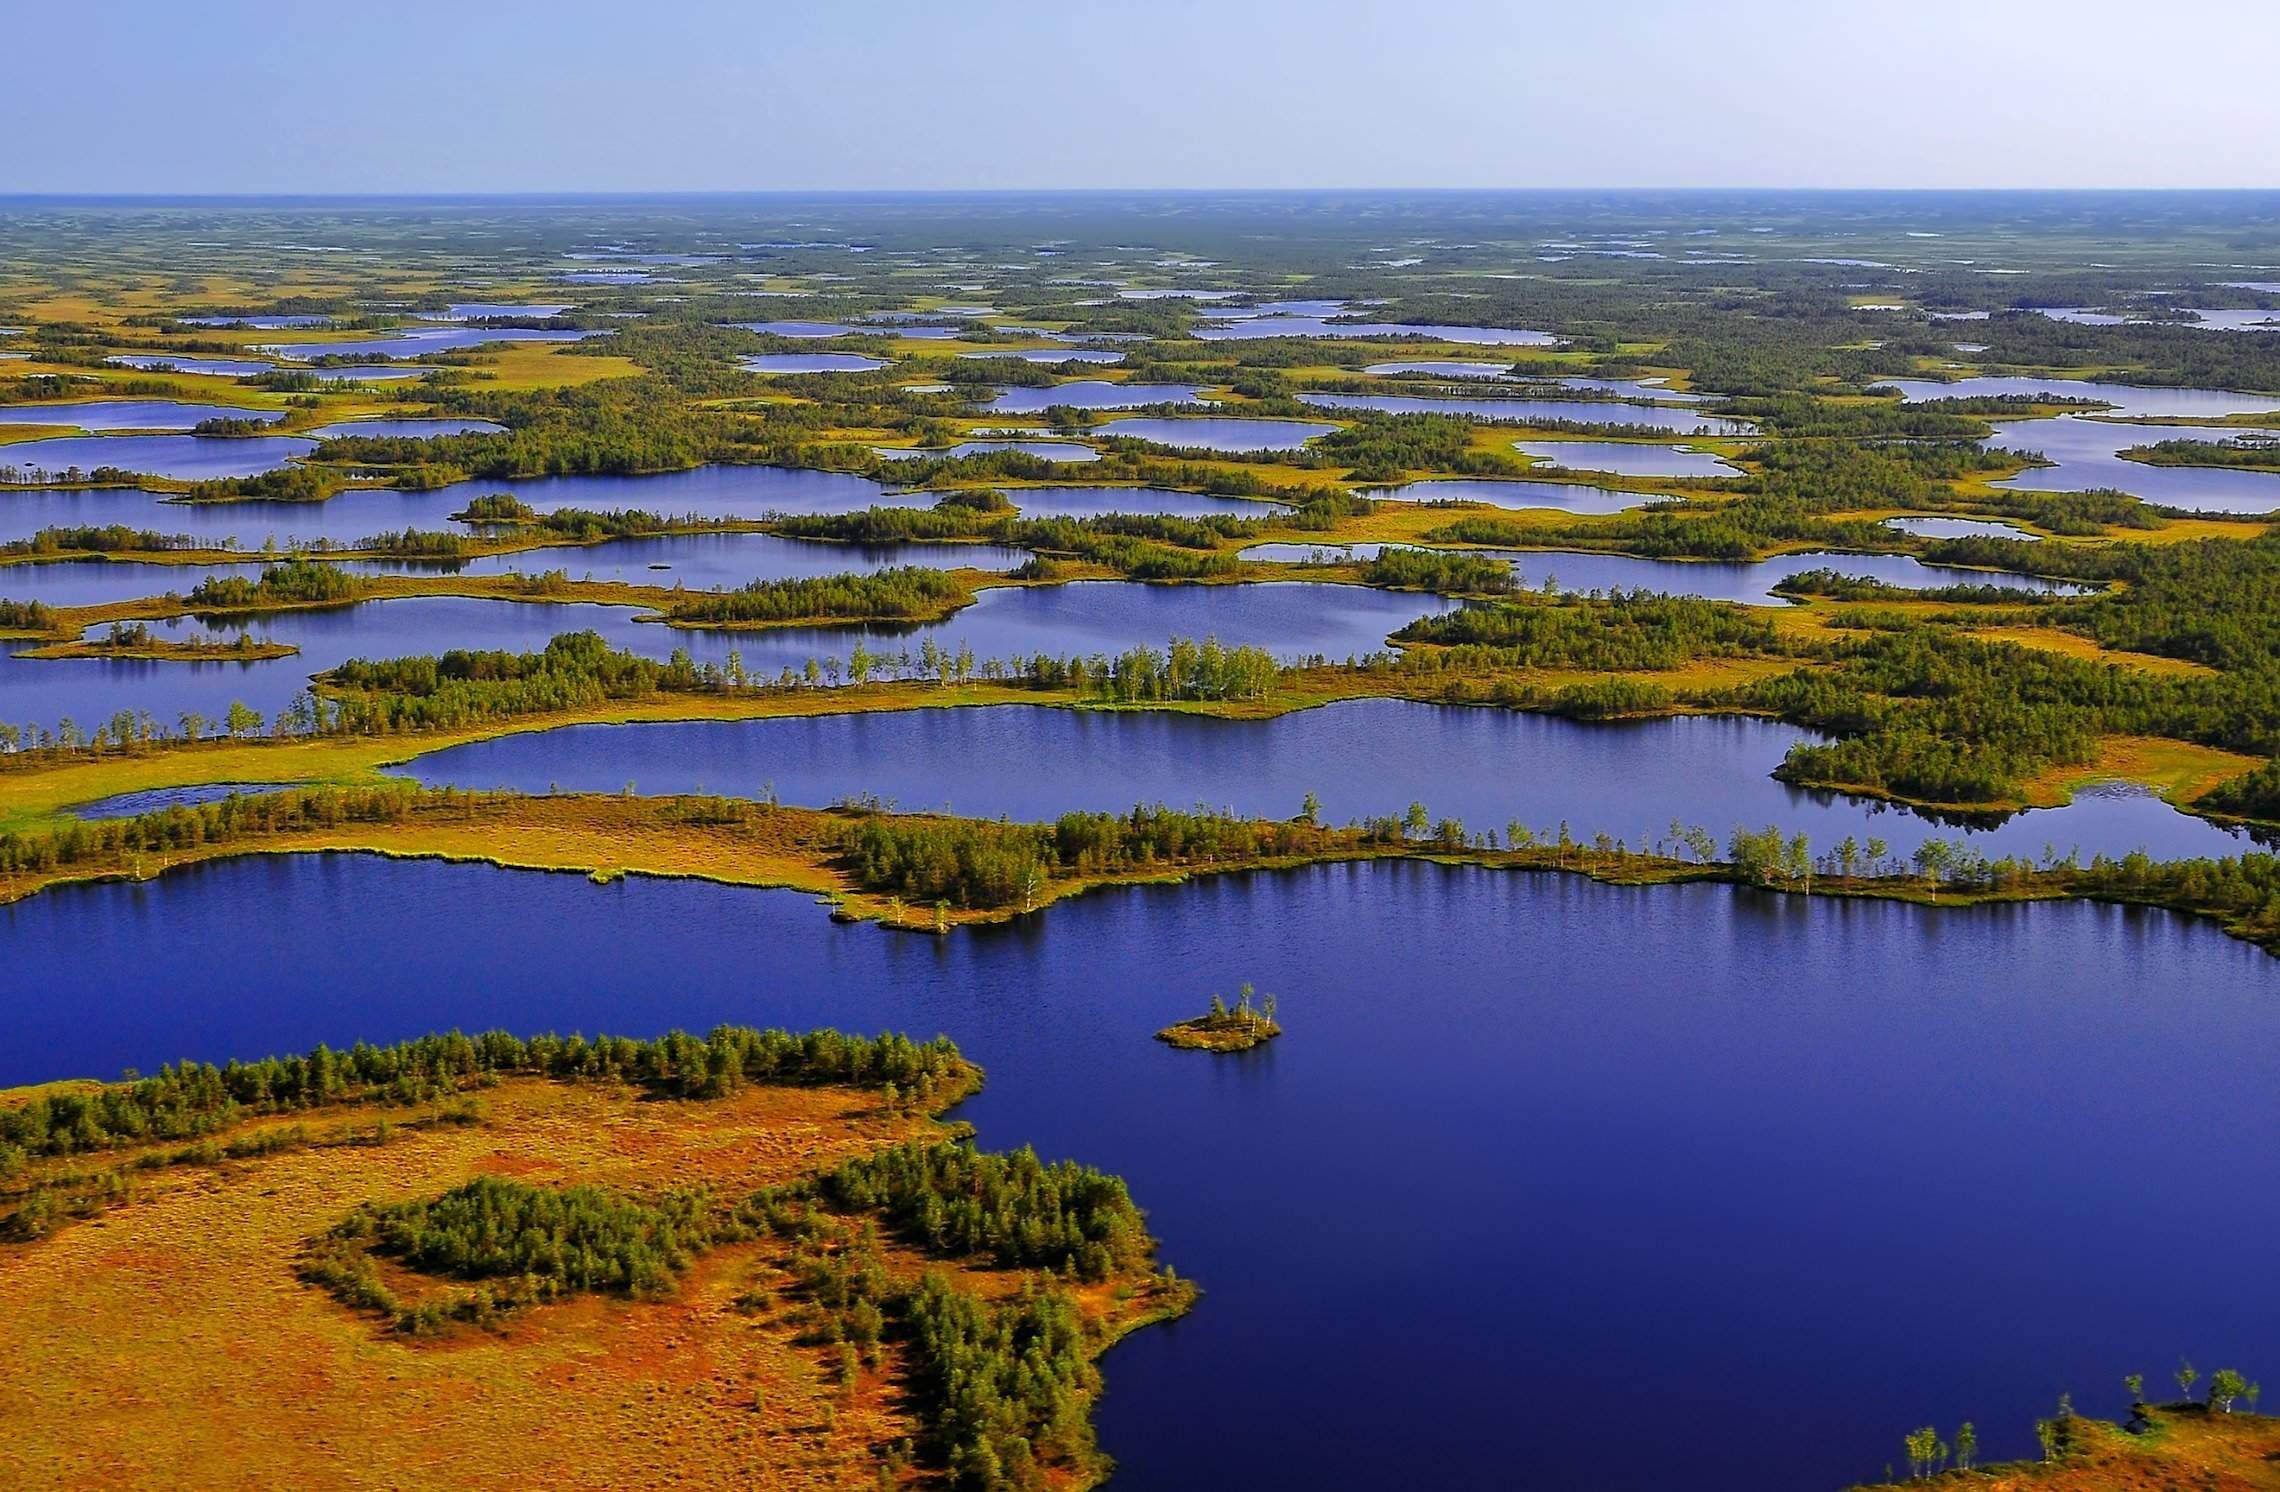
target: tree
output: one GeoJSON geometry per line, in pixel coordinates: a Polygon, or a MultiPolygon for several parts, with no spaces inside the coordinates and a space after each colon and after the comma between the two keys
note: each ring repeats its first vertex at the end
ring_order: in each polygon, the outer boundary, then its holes
{"type": "Polygon", "coordinates": [[[241,701],[233,701],[226,712],[224,724],[229,734],[233,736],[243,736],[259,731],[263,723],[263,716],[241,701]]]}
{"type": "Polygon", "coordinates": [[[1318,823],[1321,805],[1316,793],[1309,791],[1304,796],[1299,817],[1300,821],[1312,825],[1318,823]]]}
{"type": "Polygon", "coordinates": [[[1909,1433],[1903,1440],[1912,1480],[1929,1477],[1938,1444],[1938,1435],[1935,1427],[1924,1426],[1909,1433]]]}
{"type": "Polygon", "coordinates": [[[1430,819],[1427,808],[1422,801],[1412,801],[1405,814],[1403,824],[1405,832],[1412,837],[1422,835],[1430,825],[1430,819]]]}
{"type": "Polygon", "coordinates": [[[2181,1360],[2180,1366],[2176,1371],[2174,1376],[2184,1397],[2190,1398],[2193,1385],[2200,1375],[2197,1369],[2187,1360],[2181,1360]]]}
{"type": "Polygon", "coordinates": [[[2235,1401],[2246,1394],[2249,1386],[2244,1376],[2235,1369],[2228,1368],[2215,1371],[2209,1379],[2208,1394],[2211,1407],[2229,1414],[2235,1401]]]}
{"type": "Polygon", "coordinates": [[[2133,1405],[2143,1404],[2143,1375],[2135,1373],[2124,1376],[2124,1385],[2130,1396],[2133,1405]]]}
{"type": "Polygon", "coordinates": [[[1964,1471],[1970,1470],[1976,1458],[1978,1447],[1978,1441],[1974,1424],[1968,1420],[1960,1425],[1955,1435],[1954,1454],[1957,1466],[1964,1471]]]}
{"type": "Polygon", "coordinates": [[[2038,1419],[2034,1426],[2043,1460],[2048,1461],[2055,1460],[2058,1454],[2059,1432],[2055,1419],[2038,1419]]]}

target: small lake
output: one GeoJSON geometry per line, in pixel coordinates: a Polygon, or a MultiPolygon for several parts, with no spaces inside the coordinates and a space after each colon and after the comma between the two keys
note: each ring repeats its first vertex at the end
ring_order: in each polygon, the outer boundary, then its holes
{"type": "Polygon", "coordinates": [[[841,323],[797,320],[770,320],[762,321],[728,323],[733,326],[754,332],[786,338],[823,340],[854,334],[858,329],[841,323]]]}
{"type": "Polygon", "coordinates": [[[1183,384],[1115,383],[1093,380],[1080,380],[1039,387],[1008,388],[985,407],[996,413],[1037,413],[1056,406],[1092,410],[1124,409],[1156,404],[1189,404],[1198,402],[1199,386],[1183,384]]]}
{"type": "Polygon", "coordinates": [[[576,341],[609,333],[598,331],[497,327],[412,328],[396,333],[355,340],[266,345],[257,349],[294,361],[325,357],[378,358],[404,358],[502,343],[552,343],[576,341]]]}
{"type": "Polygon", "coordinates": [[[1300,450],[1308,440],[1334,432],[1338,426],[1289,420],[1218,417],[1134,417],[1109,420],[1096,427],[1092,433],[1105,437],[1124,437],[1155,442],[1170,446],[1236,452],[1300,450]]]}
{"type": "Polygon", "coordinates": [[[493,318],[547,318],[557,316],[577,308],[575,303],[545,303],[523,304],[470,301],[453,303],[441,312],[416,312],[422,320],[447,321],[493,318]]]}
{"type": "Polygon", "coordinates": [[[346,365],[291,369],[296,375],[326,382],[392,382],[428,377],[439,371],[436,367],[379,364],[375,365],[346,365]]]}
{"type": "Polygon", "coordinates": [[[0,445],[0,472],[14,471],[25,475],[10,479],[40,481],[111,467],[162,479],[196,480],[250,476],[276,470],[314,450],[315,442],[297,437],[205,437],[171,434],[63,436],[0,445]]]}
{"type": "Polygon", "coordinates": [[[1479,503],[1507,509],[1553,508],[1581,514],[1606,514],[1630,510],[1669,499],[1668,495],[1624,492],[1578,483],[1483,479],[1433,479],[1382,489],[1371,489],[1366,495],[1374,499],[1422,503],[1447,502],[1479,503]]]}
{"type": "Polygon", "coordinates": [[[328,325],[333,318],[321,315],[255,315],[242,317],[222,316],[195,316],[174,318],[181,324],[211,327],[246,328],[261,330],[303,329],[328,325]]]}
{"type": "Polygon", "coordinates": [[[2171,439],[2224,439],[2239,432],[2137,424],[2064,416],[2056,418],[2005,423],[1985,445],[2041,454],[2056,465],[2029,469],[1995,486],[2030,492],[2076,492],[2111,488],[2131,493],[2147,502],[2194,511],[2255,514],[2280,509],[2280,471],[2208,467],[2163,466],[2122,459],[2119,450],[2171,439]]]}
{"type": "Polygon", "coordinates": [[[279,365],[267,361],[153,354],[113,355],[105,360],[109,363],[145,371],[161,371],[190,375],[232,377],[249,377],[277,371],[279,365]]]}
{"type": "Polygon", "coordinates": [[[1317,316],[1261,316],[1215,324],[1206,323],[1195,328],[1192,335],[1203,341],[1246,340],[1279,337],[1363,339],[1374,338],[1406,338],[1456,344],[1502,346],[1550,346],[1561,339],[1541,331],[1495,327],[1357,322],[1336,322],[1317,316]]]}
{"type": "MultiPolygon", "coordinates": [[[[274,422],[284,417],[282,411],[156,399],[102,400],[70,403],[0,404],[0,424],[74,427],[88,431],[186,431],[207,420],[227,418],[274,422]]],[[[24,449],[21,445],[0,445],[0,461],[7,461],[9,451],[24,449]]]]}
{"type": "Polygon", "coordinates": [[[1741,470],[1712,453],[1692,450],[1684,446],[1631,442],[1525,440],[1514,443],[1514,448],[1542,465],[1573,470],[1599,471],[1622,476],[1649,476],[1683,478],[1716,478],[1742,475],[1741,470]]]}
{"type": "Polygon", "coordinates": [[[1517,823],[1553,834],[1564,820],[1580,840],[1602,831],[1636,846],[1651,844],[1675,821],[1705,826],[1722,841],[1733,828],[1777,824],[1827,850],[1847,836],[1883,838],[1902,856],[1929,838],[1965,839],[1985,854],[2040,857],[2046,845],[2117,857],[2140,848],[2161,857],[2238,854],[2255,846],[2245,835],[2177,811],[2149,792],[2087,791],[2065,808],[2028,811],[1993,827],[1965,831],[1878,801],[1792,787],[1770,776],[1793,744],[1817,739],[1809,732],[1770,721],[1702,716],[1596,725],[1518,711],[1356,699],[1260,721],[1227,721],[1171,712],[1090,711],[1018,705],[736,721],[567,727],[445,748],[398,769],[429,786],[615,792],[631,781],[642,794],[723,793],[818,807],[872,793],[901,809],[1040,822],[1075,809],[1122,812],[1137,804],[1204,805],[1255,817],[1290,817],[1311,791],[1329,824],[1400,812],[1416,800],[1477,830],[1517,823]]]}
{"type": "Polygon", "coordinates": [[[1123,362],[1127,356],[1124,352],[1101,349],[1063,348],[994,351],[964,352],[957,355],[965,359],[1009,358],[1031,363],[1054,365],[1073,363],[1097,365],[1111,365],[1123,362]]]}
{"type": "Polygon", "coordinates": [[[1883,526],[1917,536],[1938,539],[1981,537],[2039,542],[2043,536],[2004,522],[1939,516],[1909,516],[1883,519],[1883,526]]]}
{"type": "Polygon", "coordinates": [[[2249,1362],[2280,1334],[2280,1302],[2222,1269],[2148,1267],[2187,1241],[2280,1233],[2280,1164],[2260,1146],[2209,1143],[2269,1125],[2280,965],[2205,925],[2141,910],[2055,903],[1957,910],[1776,896],[1716,885],[1645,888],[1420,863],[1338,866],[1093,894],[1016,925],[936,939],[831,923],[806,895],[632,877],[618,882],[373,856],[252,856],[137,883],[64,888],[0,910],[13,981],[70,996],[0,1004],[0,1082],[28,1082],[463,1029],[648,1033],[728,1022],[950,1033],[990,1079],[959,1111],[988,1146],[1079,1158],[1126,1177],[1173,1265],[1208,1292],[1189,1319],[1138,1333],[1106,1356],[1100,1435],[1124,1489],[1406,1486],[1492,1486],[1513,1480],[1513,1406],[1563,1430],[1527,1446],[1530,1484],[1608,1492],[1834,1487],[1879,1473],[1907,1424],[1978,1422],[1989,1459],[2033,1455],[2030,1425],[2067,1386],[2087,1413],[2118,1413],[2121,1375],[2174,1361],[2249,1362]],[[1149,1034],[1247,979],[1278,995],[1288,1037],[1241,1060],[1169,1051],[1149,1034]],[[1447,1207],[1324,1206],[1363,1177],[1398,1178],[1405,1195],[1447,1207]],[[1925,1331],[1963,1302],[2000,1311],[2001,1330],[1925,1331]],[[1959,1218],[2001,1217],[2004,1247],[1958,1239],[1959,1218]],[[308,977],[310,929],[324,930],[326,978],[308,977]],[[1914,1205],[1911,1177],[1930,1177],[1940,1205],[1914,1205]]]}
{"type": "Polygon", "coordinates": [[[1878,384],[1899,389],[1905,402],[1974,397],[2054,395],[2073,398],[2102,400],[2114,406],[2112,415],[2161,418],[2219,419],[2234,413],[2261,413],[2280,410],[2280,397],[2202,388],[2168,388],[2050,377],[1974,376],[1951,382],[1923,379],[1878,379],[1878,384]]]}
{"type": "Polygon", "coordinates": [[[1490,379],[1503,379],[1510,376],[1512,366],[1508,363],[1443,359],[1392,360],[1370,365],[1362,369],[1365,374],[1383,376],[1411,374],[1444,377],[1490,379]]]}
{"type": "Polygon", "coordinates": [[[1150,488],[1107,486],[1031,486],[1000,489],[1025,517],[1063,516],[1086,517],[1109,513],[1139,513],[1194,517],[1221,514],[1250,518],[1271,517],[1289,510],[1283,505],[1259,499],[1236,498],[1150,488]]]}
{"type": "Polygon", "coordinates": [[[1055,462],[1085,462],[1098,460],[1098,452],[1085,445],[1071,441],[972,440],[940,448],[874,447],[876,454],[891,460],[927,458],[954,459],[972,455],[999,452],[1016,452],[1055,462]]]}
{"type": "Polygon", "coordinates": [[[1442,413],[1493,422],[1536,424],[1562,422],[1638,426],[1709,438],[1755,434],[1757,427],[1750,421],[1706,416],[1690,410],[1611,401],[1555,400],[1301,393],[1296,396],[1303,403],[1332,410],[1368,410],[1394,414],[1442,413]]]}
{"type": "MultiPolygon", "coordinates": [[[[1028,552],[1000,545],[938,542],[869,545],[792,539],[757,532],[660,536],[611,540],[591,545],[550,547],[467,560],[456,564],[415,561],[345,562],[345,567],[363,573],[462,574],[466,575],[535,574],[562,569],[573,579],[704,590],[733,589],[753,581],[867,572],[905,566],[1009,571],[1028,561],[1028,552]]],[[[7,594],[7,571],[0,568],[0,595],[7,594]]]]}
{"type": "Polygon", "coordinates": [[[345,421],[313,428],[300,433],[316,439],[342,437],[422,439],[469,434],[503,434],[507,428],[493,422],[477,419],[435,418],[408,418],[404,419],[368,419],[345,421]]]}
{"type": "MultiPolygon", "coordinates": [[[[1320,655],[1339,662],[1383,649],[1389,634],[1420,615],[1454,609],[1446,598],[1335,584],[1287,582],[1202,586],[1085,580],[1057,586],[992,589],[947,621],[915,627],[846,626],[734,631],[681,629],[634,621],[638,608],[424,596],[245,618],[243,630],[302,649],[297,656],[248,663],[0,657],[0,719],[51,726],[66,715],[89,725],[123,709],[145,709],[168,724],[192,709],[215,719],[236,699],[272,716],[305,687],[307,677],[353,657],[377,658],[436,653],[455,648],[536,651],[558,633],[591,628],[616,645],[659,659],[682,647],[700,661],[722,663],[736,651],[750,671],[767,676],[827,657],[845,658],[860,639],[871,652],[918,653],[928,637],[951,652],[968,646],[978,660],[1119,653],[1137,647],[1161,647],[1174,635],[1256,645],[1288,660],[1320,655]]],[[[185,636],[240,626],[234,617],[219,625],[195,619],[153,626],[165,636],[185,636]]]]}
{"type": "Polygon", "coordinates": [[[797,354],[754,354],[741,358],[738,364],[746,371],[763,374],[861,373],[875,371],[888,366],[886,360],[853,353],[831,353],[797,354]]]}

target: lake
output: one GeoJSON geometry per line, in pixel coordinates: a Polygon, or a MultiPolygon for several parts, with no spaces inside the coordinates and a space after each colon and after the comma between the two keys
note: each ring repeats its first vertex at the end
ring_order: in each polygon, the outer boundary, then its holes
{"type": "Polygon", "coordinates": [[[1096,365],[1111,365],[1123,362],[1126,356],[1123,352],[1100,349],[1066,348],[963,352],[957,355],[964,359],[1009,358],[1032,363],[1055,365],[1073,362],[1096,365]]]}
{"type": "Polygon", "coordinates": [[[2063,416],[2052,419],[2007,422],[1984,445],[2041,454],[2056,465],[2030,469],[1995,486],[2030,492],[2070,492],[2110,488],[2132,493],[2147,502],[2201,512],[2260,513],[2280,509],[2280,471],[2156,465],[2123,459],[2118,451],[2171,439],[2223,440],[2240,432],[2151,425],[2063,416]]]}
{"type": "Polygon", "coordinates": [[[313,450],[316,442],[297,437],[207,437],[179,434],[62,436],[0,445],[0,472],[14,471],[25,475],[8,479],[40,481],[109,466],[161,479],[200,480],[250,476],[276,470],[313,450]]]}
{"type": "Polygon", "coordinates": [[[1109,420],[1094,428],[1093,433],[1105,437],[1118,436],[1160,443],[1169,446],[1235,452],[1298,450],[1310,439],[1336,431],[1336,425],[1291,420],[1199,417],[1129,417],[1109,420]]]}
{"type": "Polygon", "coordinates": [[[133,354],[108,356],[105,361],[112,364],[148,371],[167,371],[190,375],[229,377],[248,377],[278,371],[278,365],[267,361],[153,354],[133,354]]]}
{"type": "Polygon", "coordinates": [[[1614,475],[1689,478],[1741,476],[1740,469],[1711,453],[1692,450],[1682,445],[1602,441],[1554,441],[1533,439],[1514,443],[1514,449],[1537,460],[1539,465],[1576,470],[1603,471],[1614,475]]]}
{"type": "Polygon", "coordinates": [[[739,358],[739,366],[750,373],[772,374],[857,373],[875,371],[888,365],[885,360],[854,353],[817,353],[813,354],[762,354],[739,358]]]}
{"type": "Polygon", "coordinates": [[[1626,511],[1670,498],[1666,495],[1624,492],[1578,483],[1483,479],[1432,479],[1367,492],[1374,499],[1409,502],[1455,502],[1478,503],[1509,509],[1555,508],[1580,514],[1602,514],[1626,511]]]}
{"type": "Polygon", "coordinates": [[[1749,421],[1706,416],[1691,410],[1611,401],[1555,400],[1301,393],[1296,396],[1303,403],[1332,410],[1370,410],[1394,414],[1437,413],[1459,415],[1483,421],[1536,424],[1560,422],[1645,426],[1674,433],[1713,437],[1755,434],[1757,427],[1749,421]]]}
{"type": "Polygon", "coordinates": [[[927,458],[954,459],[970,455],[997,452],[1017,452],[1056,462],[1086,462],[1098,459],[1098,452],[1083,444],[1071,441],[1029,440],[972,440],[941,448],[873,447],[877,455],[892,460],[927,458]]]}
{"type": "Polygon", "coordinates": [[[829,339],[855,333],[857,328],[840,323],[797,320],[769,320],[763,321],[729,323],[729,325],[763,334],[796,339],[829,339]]]}
{"type": "Polygon", "coordinates": [[[2043,536],[2004,522],[1939,516],[1907,516],[1882,519],[1883,526],[1914,535],[1937,539],[1984,537],[2038,542],[2043,536]]]}
{"type": "Polygon", "coordinates": [[[1246,340],[1279,337],[1324,338],[1406,338],[1456,344],[1496,346],[1545,346],[1557,344],[1560,338],[1540,331],[1497,327],[1357,322],[1335,322],[1320,316],[1261,316],[1197,326],[1191,335],[1203,341],[1246,340]]]}
{"type": "Polygon", "coordinates": [[[2052,904],[1962,910],[1779,897],[1717,885],[1621,889],[1573,878],[1408,864],[1329,867],[1091,895],[1010,927],[934,938],[831,923],[806,895],[634,877],[597,887],[585,878],[363,856],[248,857],[140,883],[65,888],[0,910],[14,983],[71,995],[0,1006],[0,1081],[23,1082],[483,1027],[640,1034],[726,1022],[950,1033],[990,1076],[958,1113],[985,1144],[1080,1158],[1127,1177],[1171,1263],[1206,1289],[1188,1320],[1140,1332],[1107,1355],[1100,1427],[1121,1490],[1395,1486],[1511,1484],[1515,1406],[1561,1433],[1530,1438],[1528,1484],[1609,1492],[1833,1487],[1878,1473],[1910,1424],[1978,1422],[1988,1459],[2032,1455],[2031,1422],[2069,1387],[2087,1413],[2117,1413],[2123,1373],[2241,1361],[2280,1338],[2280,1301],[2228,1269],[2154,1266],[2205,1240],[2269,1238],[2280,1228],[2280,1160],[2246,1139],[2268,1127],[2280,964],[2207,926],[2144,910],[2052,904]],[[1286,1037],[1244,1058],[1172,1052],[1149,1034],[1246,979],[1279,996],[1286,1037]],[[1980,1329],[1926,1330],[1961,1313],[2000,1317],[1980,1329]],[[309,929],[324,929],[323,978],[310,976],[309,929]]]}
{"type": "Polygon", "coordinates": [[[2141,849],[2162,857],[2238,854],[2256,847],[2245,835],[2180,812],[2147,791],[2083,791],[2068,807],[2027,812],[1990,826],[1963,830],[1874,800],[1790,787],[1770,776],[1792,744],[1817,739],[1809,732],[1770,721],[1699,716],[1597,725],[1497,708],[1451,707],[1394,700],[1351,700],[1261,721],[1229,721],[1169,712],[1086,711],[1019,705],[737,721],[567,727],[445,748],[399,769],[429,786],[615,792],[631,781],[642,794],[723,793],[818,807],[870,794],[906,810],[1039,822],[1075,809],[1122,812],[1139,803],[1206,806],[1258,817],[1289,818],[1311,791],[1329,824],[1399,813],[1414,800],[1477,831],[1518,822],[1550,836],[1564,820],[1582,841],[1601,831],[1644,848],[1678,822],[1706,827],[1722,842],[1732,829],[1777,824],[1826,851],[1847,836],[1884,839],[1901,856],[1928,839],[1966,840],[1986,855],[2038,858],[2048,846],[2116,857],[2141,849]]]}
{"type": "Polygon", "coordinates": [[[507,432],[505,426],[479,419],[435,418],[379,419],[346,420],[306,430],[302,434],[319,439],[345,437],[422,439],[465,434],[499,434],[507,432]]]}
{"type": "MultiPolygon", "coordinates": [[[[757,533],[673,535],[612,540],[591,545],[551,547],[444,564],[422,561],[346,562],[346,567],[361,573],[463,574],[467,575],[534,574],[561,569],[574,579],[705,590],[736,588],[757,579],[781,579],[876,571],[908,565],[1008,571],[1029,560],[1027,551],[989,544],[925,542],[869,545],[792,539],[757,533]]],[[[0,595],[8,594],[8,572],[0,568],[0,595]]]]}
{"type": "MultiPolygon", "coordinates": [[[[129,399],[60,403],[0,404],[0,424],[74,427],[88,431],[186,431],[207,420],[227,418],[274,422],[284,417],[282,411],[159,399],[129,399]]],[[[23,449],[22,445],[0,445],[0,461],[6,460],[10,451],[23,449]]]]}
{"type": "Polygon", "coordinates": [[[2110,413],[2121,416],[2202,419],[2217,419],[2233,413],[2259,413],[2280,410],[2280,397],[2202,388],[2168,388],[2052,377],[1976,376],[1952,381],[1898,378],[1877,380],[1878,384],[1899,389],[1905,402],[1958,398],[2052,394],[2070,398],[2103,400],[2115,407],[2110,413]]]}
{"type": "Polygon", "coordinates": [[[611,334],[606,331],[472,326],[415,328],[357,340],[262,345],[258,349],[293,361],[322,357],[379,358],[404,358],[502,343],[558,343],[611,334]]]}
{"type": "MultiPolygon", "coordinates": [[[[946,621],[918,626],[828,626],[736,631],[684,629],[634,621],[640,609],[586,603],[419,597],[233,618],[152,624],[162,637],[183,637],[225,628],[300,647],[297,656],[250,662],[23,659],[12,654],[31,643],[0,643],[0,720],[51,726],[66,716],[89,725],[124,709],[145,709],[170,726],[187,710],[218,718],[234,699],[272,716],[304,688],[308,677],[350,659],[439,653],[448,649],[535,651],[560,632],[593,629],[615,645],[661,660],[682,647],[700,661],[723,663],[736,651],[750,672],[768,677],[824,657],[846,658],[859,641],[870,651],[918,654],[928,638],[952,652],[969,647],[978,660],[1119,653],[1137,647],[1162,647],[1173,636],[1257,645],[1288,661],[1320,656],[1339,662],[1383,649],[1389,634],[1419,616],[1454,609],[1446,598],[1335,584],[1288,582],[1201,586],[1082,580],[1058,586],[995,588],[946,621]]],[[[195,571],[178,582],[185,593],[196,581],[195,571]]]]}
{"type": "Polygon", "coordinates": [[[1123,384],[1094,380],[1077,380],[1039,387],[1008,388],[985,407],[996,413],[1034,413],[1058,406],[1092,410],[1123,409],[1155,404],[1187,404],[1197,402],[1198,386],[1182,384],[1123,384]]]}

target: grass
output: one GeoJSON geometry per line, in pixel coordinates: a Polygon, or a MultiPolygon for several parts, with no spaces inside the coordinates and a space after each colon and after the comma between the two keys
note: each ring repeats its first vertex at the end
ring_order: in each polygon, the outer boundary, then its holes
{"type": "MultiPolygon", "coordinates": [[[[700,1184],[725,1197],[797,1179],[944,1127],[854,1089],[750,1087],[717,1102],[658,1101],[615,1086],[512,1079],[484,1091],[479,1123],[400,1127],[387,1144],[308,1145],[247,1160],[137,1172],[133,1200],[31,1245],[0,1246],[0,1350],[11,1364],[0,1484],[65,1488],[299,1486],[520,1488],[531,1484],[786,1489],[875,1485],[878,1449],[921,1433],[901,1344],[890,1340],[883,1361],[841,1382],[834,1348],[803,1344],[801,1313],[773,1303],[788,1286],[786,1241],[734,1244],[703,1255],[668,1300],[584,1296],[520,1313],[492,1331],[461,1327],[434,1341],[402,1339],[295,1276],[304,1242],[363,1202],[429,1197],[482,1175],[511,1176],[539,1186],[580,1182],[640,1192],[700,1184]]],[[[1104,1342],[1151,1316],[1152,1293],[1120,1281],[1079,1293],[1104,1342]]],[[[996,1299],[1017,1290],[1025,1275],[934,1263],[964,1287],[996,1299]]],[[[896,1267],[917,1269],[916,1254],[896,1249],[896,1267]]],[[[302,1119],[320,1141],[333,1124],[302,1119]]]]}
{"type": "Polygon", "coordinates": [[[2037,1492],[2232,1492],[2269,1492],[2280,1487],[2280,1419],[2241,1412],[2218,1415],[2197,1404],[2150,1409],[2148,1430],[2134,1435],[2112,1422],[2078,1416],[2073,1423],[2078,1449],[2058,1461],[2001,1463],[1890,1486],[1962,1492],[1966,1489],[2033,1489],[2037,1492]]]}

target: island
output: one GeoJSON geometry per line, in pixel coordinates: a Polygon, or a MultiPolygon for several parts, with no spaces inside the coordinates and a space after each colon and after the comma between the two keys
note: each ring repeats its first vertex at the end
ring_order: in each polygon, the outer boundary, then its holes
{"type": "Polygon", "coordinates": [[[1213,995],[1209,1013],[1175,1023],[1158,1031],[1155,1038],[1180,1049],[1231,1052],[1247,1051],[1281,1034],[1276,1018],[1276,996],[1255,997],[1253,986],[1246,981],[1240,988],[1237,1004],[1231,1010],[1220,996],[1213,995]]]}

